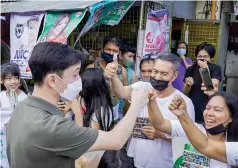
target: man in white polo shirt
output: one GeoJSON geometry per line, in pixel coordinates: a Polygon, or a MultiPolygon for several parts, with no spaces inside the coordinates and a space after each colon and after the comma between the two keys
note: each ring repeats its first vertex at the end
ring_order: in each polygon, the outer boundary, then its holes
{"type": "MultiPolygon", "coordinates": [[[[191,118],[194,120],[195,116],[194,111],[194,107],[191,100],[182,93],[173,87],[172,83],[176,78],[178,74],[178,68],[180,61],[176,55],[169,53],[164,53],[157,56],[152,74],[151,73],[150,83],[141,81],[129,86],[123,86],[119,79],[114,75],[114,71],[115,71],[111,65],[106,67],[105,73],[109,79],[111,77],[111,84],[114,91],[119,97],[130,100],[130,95],[133,89],[144,88],[148,90],[153,87],[158,92],[158,96],[156,99],[164,118],[171,120],[177,120],[177,117],[167,109],[175,94],[181,95],[185,100],[187,104],[187,109],[191,118]]],[[[173,167],[173,162],[172,147],[171,140],[165,134],[154,129],[153,127],[148,126],[142,128],[143,132],[151,139],[146,139],[132,138],[128,150],[127,155],[134,158],[134,164],[136,168],[169,168],[173,167]]],[[[140,112],[138,117],[144,117],[148,118],[148,109],[146,105],[140,112]]]]}

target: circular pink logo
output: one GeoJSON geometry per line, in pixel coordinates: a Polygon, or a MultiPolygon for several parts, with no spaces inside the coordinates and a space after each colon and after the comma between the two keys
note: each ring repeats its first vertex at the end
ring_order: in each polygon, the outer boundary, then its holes
{"type": "Polygon", "coordinates": [[[150,32],[148,33],[147,34],[146,39],[148,43],[152,43],[153,42],[152,33],[150,32]]]}

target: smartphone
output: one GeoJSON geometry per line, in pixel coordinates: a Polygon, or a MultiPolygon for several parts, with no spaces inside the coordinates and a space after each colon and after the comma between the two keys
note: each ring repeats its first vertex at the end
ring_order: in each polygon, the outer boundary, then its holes
{"type": "Polygon", "coordinates": [[[214,90],[213,84],[211,79],[210,74],[207,68],[201,68],[199,69],[201,76],[202,80],[205,85],[207,89],[207,91],[214,90]]]}

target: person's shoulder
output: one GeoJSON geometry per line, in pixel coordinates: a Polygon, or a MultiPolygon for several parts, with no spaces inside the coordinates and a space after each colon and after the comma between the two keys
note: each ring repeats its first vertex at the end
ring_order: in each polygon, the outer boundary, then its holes
{"type": "Polygon", "coordinates": [[[2,90],[0,94],[1,98],[1,99],[6,96],[6,91],[4,90],[3,91],[2,90]]]}
{"type": "Polygon", "coordinates": [[[190,98],[182,92],[177,89],[176,90],[174,94],[175,95],[176,94],[181,96],[185,101],[186,103],[190,102],[188,103],[192,102],[190,98]]]}
{"type": "Polygon", "coordinates": [[[148,89],[152,88],[152,85],[148,82],[139,81],[131,85],[130,86],[134,89],[138,89],[143,88],[148,89]]]}
{"type": "Polygon", "coordinates": [[[25,99],[26,97],[27,99],[27,94],[26,96],[25,92],[21,91],[21,92],[18,96],[19,101],[21,101],[25,99]]]}
{"type": "Polygon", "coordinates": [[[95,67],[95,63],[91,63],[93,64],[89,64],[86,68],[94,68],[95,67]]]}
{"type": "Polygon", "coordinates": [[[220,66],[216,64],[211,63],[207,66],[209,66],[210,70],[222,69],[221,68],[220,66]]]}

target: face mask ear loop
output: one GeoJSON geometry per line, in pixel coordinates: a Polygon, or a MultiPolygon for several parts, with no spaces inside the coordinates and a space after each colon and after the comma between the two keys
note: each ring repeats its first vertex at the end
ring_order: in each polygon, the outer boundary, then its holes
{"type": "MultiPolygon", "coordinates": [[[[57,75],[55,75],[55,76],[66,84],[67,84],[68,87],[68,83],[66,82],[57,75]]],[[[59,90],[55,87],[54,89],[60,94],[62,93],[60,92],[59,91],[59,90]]]]}

